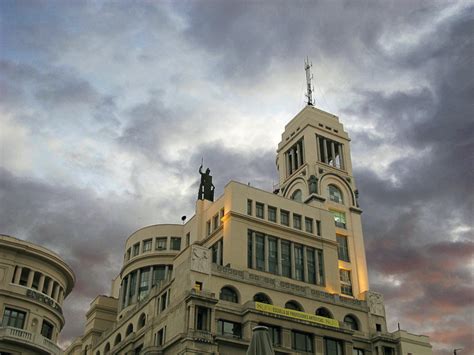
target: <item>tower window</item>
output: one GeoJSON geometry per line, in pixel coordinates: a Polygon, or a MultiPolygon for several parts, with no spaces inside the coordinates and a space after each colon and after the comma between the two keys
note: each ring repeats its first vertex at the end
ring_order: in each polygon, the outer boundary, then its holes
{"type": "Polygon", "coordinates": [[[290,148],[289,148],[285,154],[286,163],[287,169],[287,175],[289,176],[300,167],[304,164],[304,148],[303,139],[300,139],[299,141],[290,148]]]}
{"type": "Polygon", "coordinates": [[[334,185],[329,185],[328,187],[328,191],[329,199],[334,202],[338,203],[343,204],[343,197],[342,193],[340,189],[334,185]]]}
{"type": "Polygon", "coordinates": [[[339,169],[344,169],[343,152],[343,144],[329,139],[325,137],[317,135],[318,155],[318,159],[322,162],[332,166],[339,169]]]}

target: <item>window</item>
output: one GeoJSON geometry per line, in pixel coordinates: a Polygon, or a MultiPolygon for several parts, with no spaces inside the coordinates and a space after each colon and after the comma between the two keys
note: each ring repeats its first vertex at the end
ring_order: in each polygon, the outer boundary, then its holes
{"type": "Polygon", "coordinates": [[[291,277],[291,257],[290,242],[281,240],[281,249],[282,257],[281,255],[282,261],[282,275],[287,277],[291,277]]]}
{"type": "Polygon", "coordinates": [[[241,338],[241,325],[238,323],[236,323],[224,320],[218,320],[217,325],[217,332],[219,335],[228,336],[236,338],[241,338]]]}
{"type": "Polygon", "coordinates": [[[139,253],[140,247],[140,243],[137,243],[133,245],[133,256],[137,256],[139,253]]]}
{"type": "Polygon", "coordinates": [[[221,238],[218,242],[214,243],[211,247],[212,258],[212,262],[219,265],[223,265],[223,241],[221,238]]]}
{"type": "Polygon", "coordinates": [[[256,237],[256,269],[259,270],[265,270],[265,238],[263,234],[257,232],[256,237]]]}
{"type": "Polygon", "coordinates": [[[315,313],[318,317],[319,316],[327,318],[331,318],[332,319],[333,317],[331,313],[328,309],[324,307],[321,307],[317,309],[315,313]]]}
{"type": "Polygon", "coordinates": [[[320,236],[321,236],[321,221],[317,220],[316,223],[316,227],[317,235],[320,236]]]}
{"type": "Polygon", "coordinates": [[[238,303],[238,296],[236,291],[230,287],[223,287],[220,292],[219,299],[222,300],[235,303],[238,303]]]}
{"type": "Polygon", "coordinates": [[[276,222],[276,218],[277,210],[275,207],[269,206],[268,207],[268,220],[272,222],[276,222]]]}
{"type": "Polygon", "coordinates": [[[295,263],[295,279],[297,280],[304,281],[304,267],[303,250],[303,246],[301,245],[294,245],[295,263]]]}
{"type": "Polygon", "coordinates": [[[165,265],[157,265],[159,266],[154,266],[153,270],[152,281],[153,286],[157,285],[158,284],[166,278],[166,269],[165,265]]]}
{"type": "Polygon", "coordinates": [[[285,152],[285,157],[287,169],[287,174],[288,176],[295,172],[299,167],[303,165],[304,161],[303,139],[300,139],[300,140],[285,152]]]}
{"type": "Polygon", "coordinates": [[[145,298],[149,291],[149,283],[150,269],[141,269],[140,277],[139,288],[138,300],[140,301],[145,298]]]}
{"type": "Polygon", "coordinates": [[[248,199],[250,200],[247,200],[247,213],[248,215],[252,215],[252,200],[248,199]]]}
{"type": "Polygon", "coordinates": [[[181,238],[179,237],[171,237],[170,240],[170,248],[171,250],[175,250],[179,251],[181,248],[181,238]]]}
{"type": "Polygon", "coordinates": [[[317,135],[318,148],[318,155],[319,161],[327,164],[339,169],[344,169],[343,152],[343,144],[337,142],[329,139],[322,136],[317,135]]]}
{"type": "Polygon", "coordinates": [[[325,339],[325,346],[326,352],[325,350],[325,355],[343,355],[343,346],[342,341],[334,339],[326,338],[325,339]]]}
{"type": "Polygon", "coordinates": [[[313,219],[311,218],[305,217],[305,231],[309,233],[313,233],[313,219]]]}
{"type": "Polygon", "coordinates": [[[354,316],[350,315],[346,315],[344,318],[344,322],[350,329],[355,330],[359,330],[358,322],[354,316]]]}
{"type": "Polygon", "coordinates": [[[218,214],[217,214],[213,216],[213,230],[216,230],[219,226],[219,218],[218,214]]]}
{"type": "Polygon", "coordinates": [[[313,350],[313,339],[311,334],[296,331],[292,331],[292,349],[295,350],[305,352],[312,352],[313,350]]]}
{"type": "Polygon", "coordinates": [[[38,290],[40,278],[41,277],[41,273],[37,272],[35,272],[33,278],[33,280],[31,288],[38,290]]]}
{"type": "Polygon", "coordinates": [[[342,193],[340,189],[334,185],[328,185],[328,195],[330,200],[337,203],[343,204],[343,197],[342,193]]]}
{"type": "Polygon", "coordinates": [[[278,254],[277,243],[277,239],[273,237],[268,237],[268,264],[269,270],[267,270],[271,273],[276,274],[278,273],[278,254]]]}
{"type": "Polygon", "coordinates": [[[299,190],[294,191],[292,195],[291,194],[291,199],[298,202],[302,202],[302,191],[298,189],[299,190]]]}
{"type": "Polygon", "coordinates": [[[362,349],[353,348],[353,352],[352,355],[364,355],[364,350],[362,349]]]}
{"type": "Polygon", "coordinates": [[[29,274],[30,273],[30,269],[28,268],[22,268],[20,277],[19,284],[23,286],[27,286],[29,274]]]}
{"type": "Polygon", "coordinates": [[[281,210],[280,213],[280,221],[282,225],[289,226],[289,212],[284,210],[281,210]]]}
{"type": "Polygon", "coordinates": [[[208,318],[209,320],[209,309],[201,306],[197,306],[196,309],[196,329],[199,330],[205,331],[209,331],[209,323],[208,318]]]}
{"type": "Polygon", "coordinates": [[[211,233],[211,222],[210,220],[206,222],[206,229],[207,235],[208,237],[211,233]]]}
{"type": "Polygon", "coordinates": [[[148,240],[144,240],[143,243],[142,251],[144,252],[148,252],[151,251],[152,247],[152,239],[146,239],[148,240]]]}
{"type": "Polygon", "coordinates": [[[155,249],[158,250],[166,250],[167,248],[167,237],[157,237],[155,241],[155,249]]]}
{"type": "Polygon", "coordinates": [[[337,211],[330,211],[333,215],[335,223],[336,226],[340,228],[346,228],[346,220],[345,213],[337,211]]]}
{"type": "Polygon", "coordinates": [[[9,308],[6,307],[4,311],[3,319],[1,324],[4,326],[8,326],[16,328],[23,329],[25,324],[26,312],[20,311],[15,309],[9,308]]]}
{"type": "Polygon", "coordinates": [[[253,300],[254,302],[258,302],[266,304],[272,304],[271,300],[268,295],[267,295],[264,293],[258,293],[254,295],[253,300]]]}
{"type": "Polygon", "coordinates": [[[293,214],[293,227],[300,230],[302,229],[301,220],[301,216],[297,214],[293,214]]]}
{"type": "Polygon", "coordinates": [[[303,312],[303,308],[302,307],[298,302],[294,301],[288,301],[285,305],[285,307],[284,308],[298,311],[303,312]]]}
{"type": "Polygon", "coordinates": [[[352,287],[350,271],[348,270],[340,269],[340,275],[341,289],[341,293],[347,295],[351,296],[353,295],[352,291],[352,287]]]}
{"type": "Polygon", "coordinates": [[[340,235],[336,235],[338,247],[338,259],[344,261],[348,262],[350,261],[348,248],[347,237],[345,236],[340,235]]]}
{"type": "Polygon", "coordinates": [[[268,333],[272,342],[272,345],[275,346],[280,346],[281,344],[281,328],[279,327],[267,324],[260,323],[259,325],[264,326],[268,328],[268,333]]]}
{"type": "Polygon", "coordinates": [[[264,219],[264,204],[257,202],[256,203],[256,217],[264,219]]]}

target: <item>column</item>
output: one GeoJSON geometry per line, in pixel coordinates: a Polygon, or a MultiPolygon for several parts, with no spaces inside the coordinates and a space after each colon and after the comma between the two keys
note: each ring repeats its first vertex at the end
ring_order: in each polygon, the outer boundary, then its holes
{"type": "Polygon", "coordinates": [[[125,279],[128,281],[126,281],[125,298],[125,303],[124,307],[127,307],[130,301],[129,299],[130,291],[130,274],[128,274],[125,279]]]}
{"type": "Polygon", "coordinates": [[[50,297],[52,297],[53,289],[53,287],[55,283],[56,282],[51,279],[50,280],[48,285],[47,294],[50,297]]]}
{"type": "Polygon", "coordinates": [[[19,266],[18,266],[15,271],[14,278],[14,279],[13,283],[15,284],[19,284],[20,279],[22,270],[23,268],[19,266]]]}
{"type": "Polygon", "coordinates": [[[42,292],[44,285],[45,280],[45,276],[46,275],[42,274],[41,273],[39,281],[38,290],[40,292],[42,292]]]}
{"type": "Polygon", "coordinates": [[[35,272],[34,271],[30,269],[28,276],[27,283],[26,287],[31,288],[32,286],[33,280],[35,272]]]}
{"type": "Polygon", "coordinates": [[[268,235],[265,234],[264,238],[264,271],[268,272],[269,270],[269,262],[268,258],[269,252],[269,248],[268,235]]]}
{"type": "Polygon", "coordinates": [[[307,282],[308,282],[308,273],[307,256],[307,251],[306,246],[303,246],[303,257],[304,275],[304,281],[307,282]]]}
{"type": "Polygon", "coordinates": [[[335,167],[336,166],[335,157],[335,146],[334,141],[331,141],[331,152],[333,163],[332,165],[335,167]]]}
{"type": "Polygon", "coordinates": [[[295,278],[295,259],[294,244],[292,241],[290,244],[291,266],[291,276],[294,280],[295,278]]]}
{"type": "Polygon", "coordinates": [[[53,297],[52,298],[57,301],[58,299],[60,288],[60,286],[57,282],[54,289],[53,297]]]}
{"type": "Polygon", "coordinates": [[[256,269],[257,264],[256,261],[256,238],[255,233],[256,232],[252,231],[252,264],[252,268],[256,269]]]}
{"type": "Polygon", "coordinates": [[[277,255],[278,265],[278,275],[282,275],[282,265],[281,248],[281,240],[279,237],[277,240],[277,251],[278,257],[277,255]]]}
{"type": "Polygon", "coordinates": [[[324,157],[323,161],[324,163],[328,163],[328,157],[327,146],[327,142],[325,138],[321,138],[323,143],[323,153],[324,157]]]}

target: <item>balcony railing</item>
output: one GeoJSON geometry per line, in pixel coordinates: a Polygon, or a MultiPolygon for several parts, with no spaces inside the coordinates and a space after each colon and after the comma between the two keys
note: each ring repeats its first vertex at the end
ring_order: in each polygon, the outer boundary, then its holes
{"type": "Polygon", "coordinates": [[[46,338],[39,334],[32,333],[28,331],[22,329],[10,327],[4,327],[0,326],[0,341],[5,340],[17,342],[25,344],[29,347],[35,347],[51,354],[52,355],[60,355],[62,352],[60,348],[52,341],[46,338]]]}

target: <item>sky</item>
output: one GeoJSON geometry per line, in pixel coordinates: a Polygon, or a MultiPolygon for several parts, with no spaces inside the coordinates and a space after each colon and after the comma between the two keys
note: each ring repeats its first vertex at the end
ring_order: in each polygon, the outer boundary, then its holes
{"type": "Polygon", "coordinates": [[[77,284],[63,306],[67,323],[60,337],[63,347],[83,332],[86,309],[96,295],[109,293],[111,280],[120,271],[126,238],[138,228],[155,223],[180,223],[181,215],[193,215],[201,160],[211,169],[218,196],[231,178],[269,191],[278,178],[275,164],[276,148],[286,123],[305,106],[304,58],[308,57],[313,65],[316,107],[339,116],[350,136],[355,180],[359,188],[371,289],[384,294],[390,331],[400,327],[414,333],[430,335],[435,355],[451,354],[454,348],[474,349],[473,309],[474,299],[473,183],[474,179],[473,61],[474,5],[473,1],[256,1],[16,1],[0,0],[0,232],[46,246],[61,255],[76,273],[77,284]]]}

